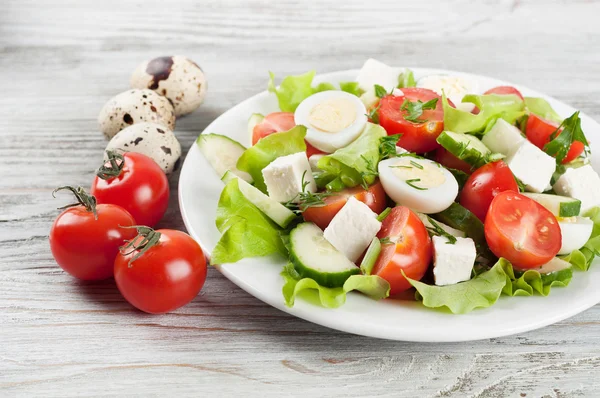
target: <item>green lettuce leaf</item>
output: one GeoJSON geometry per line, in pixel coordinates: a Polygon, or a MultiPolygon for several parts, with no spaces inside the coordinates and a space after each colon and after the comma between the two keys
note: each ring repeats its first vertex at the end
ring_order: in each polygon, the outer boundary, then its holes
{"type": "Polygon", "coordinates": [[[317,177],[321,184],[325,182],[328,190],[338,190],[348,187],[353,187],[360,184],[367,185],[373,183],[377,175],[377,166],[379,159],[379,151],[380,139],[388,134],[381,126],[367,122],[365,129],[357,139],[346,147],[340,149],[329,155],[325,156],[319,160],[317,167],[325,173],[317,177]]]}
{"type": "Polygon", "coordinates": [[[364,89],[363,91],[359,86],[359,83],[354,81],[351,81],[347,82],[341,82],[339,83],[340,87],[341,90],[347,92],[356,96],[359,97],[364,93],[364,89]]]}
{"type": "Polygon", "coordinates": [[[415,80],[413,71],[407,68],[404,72],[399,75],[398,80],[398,85],[397,87],[401,89],[402,88],[416,87],[416,80],[415,80]]]}
{"type": "Polygon", "coordinates": [[[503,294],[511,296],[530,296],[536,293],[546,297],[550,292],[551,288],[556,287],[566,287],[571,281],[573,274],[572,268],[569,268],[548,274],[541,274],[535,270],[528,270],[524,272],[516,272],[510,263],[506,262],[502,266],[506,275],[506,284],[502,292],[503,294]]]}
{"type": "Polygon", "coordinates": [[[281,273],[285,281],[282,291],[286,305],[289,307],[293,307],[296,298],[302,291],[314,291],[317,297],[317,301],[321,306],[329,308],[335,308],[339,307],[345,303],[347,293],[354,290],[359,291],[371,298],[375,300],[380,300],[389,296],[390,286],[388,282],[379,276],[373,275],[369,276],[361,275],[354,275],[348,278],[342,288],[329,288],[321,286],[317,282],[310,278],[300,278],[299,274],[295,270],[292,264],[288,264],[281,273]]]}
{"type": "Polygon", "coordinates": [[[485,130],[489,123],[501,117],[512,124],[520,117],[524,114],[524,103],[517,95],[499,95],[495,94],[481,95],[475,95],[471,94],[467,95],[463,98],[463,102],[467,102],[475,104],[480,110],[479,114],[475,114],[451,107],[444,93],[442,99],[444,114],[444,127],[446,130],[458,133],[472,133],[481,132],[485,130]]]}
{"type": "Polygon", "coordinates": [[[279,157],[305,151],[306,149],[304,138],[306,134],[306,128],[303,126],[297,126],[286,132],[274,133],[263,138],[254,145],[243,152],[237,163],[237,169],[248,172],[253,178],[255,186],[266,194],[266,186],[262,174],[262,170],[274,160],[279,157]]]}
{"type": "Polygon", "coordinates": [[[273,73],[269,71],[268,91],[274,93],[277,97],[280,109],[285,112],[294,112],[300,103],[306,98],[314,94],[322,91],[335,90],[335,86],[330,83],[321,83],[314,87],[312,85],[315,74],[315,70],[299,75],[294,75],[286,76],[282,81],[279,87],[274,84],[275,77],[273,73]]]}
{"type": "Polygon", "coordinates": [[[565,256],[561,257],[564,260],[569,262],[574,266],[583,271],[587,271],[591,265],[596,256],[600,255],[600,207],[594,207],[582,215],[588,217],[593,221],[594,225],[590,238],[583,247],[565,256]]]}
{"type": "Polygon", "coordinates": [[[211,255],[211,264],[233,263],[243,258],[264,256],[277,253],[287,256],[287,251],[281,238],[281,229],[256,207],[246,199],[244,195],[240,192],[237,177],[228,182],[221,194],[217,210],[216,225],[222,235],[211,255]]]}
{"type": "Polygon", "coordinates": [[[532,97],[525,97],[524,102],[527,109],[530,112],[542,118],[560,123],[564,120],[560,117],[546,100],[542,98],[532,97]]]}
{"type": "Polygon", "coordinates": [[[462,314],[467,313],[477,308],[485,308],[494,304],[500,296],[507,281],[504,268],[508,261],[504,259],[500,259],[492,268],[478,275],[470,280],[453,285],[443,286],[435,286],[407,278],[411,285],[417,289],[417,299],[421,299],[424,306],[431,308],[448,308],[453,314],[462,314]]]}

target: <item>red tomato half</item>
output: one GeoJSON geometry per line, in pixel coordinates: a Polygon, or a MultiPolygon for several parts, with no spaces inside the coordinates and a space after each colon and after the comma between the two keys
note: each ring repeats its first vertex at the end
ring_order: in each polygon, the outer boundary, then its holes
{"type": "Polygon", "coordinates": [[[404,95],[400,96],[387,95],[380,100],[380,107],[378,112],[380,124],[387,131],[388,135],[401,134],[403,135],[398,141],[398,145],[412,152],[421,153],[428,152],[440,147],[436,140],[439,135],[443,130],[443,112],[442,99],[438,94],[431,90],[420,88],[402,88],[404,95]],[[416,123],[405,119],[408,112],[401,109],[405,100],[413,102],[420,101],[424,103],[437,98],[438,100],[435,109],[429,110],[425,110],[419,118],[419,120],[427,120],[420,123],[416,123]]]}
{"type": "Polygon", "coordinates": [[[510,86],[499,86],[488,90],[483,94],[485,95],[490,94],[494,94],[505,95],[512,94],[517,95],[520,99],[524,99],[524,98],[520,91],[514,87],[510,86]]]}
{"type": "Polygon", "coordinates": [[[425,275],[432,258],[431,240],[425,227],[417,215],[406,207],[396,206],[385,219],[377,236],[381,239],[388,237],[392,244],[382,244],[381,252],[372,273],[379,276],[390,282],[391,287],[390,295],[395,295],[412,287],[403,274],[412,279],[419,280],[425,275]]]}
{"type": "Polygon", "coordinates": [[[141,251],[136,250],[130,251],[126,254],[120,253],[114,262],[114,277],[120,292],[130,304],[145,312],[157,314],[172,311],[192,301],[203,287],[207,275],[206,260],[202,250],[196,241],[182,231],[161,229],[153,232],[160,233],[160,238],[157,244],[148,248],[140,257],[129,263],[132,258],[141,251]]]}
{"type": "MultiPolygon", "coordinates": [[[[287,131],[295,126],[294,113],[290,112],[275,112],[265,116],[262,122],[256,125],[253,130],[252,141],[252,145],[254,145],[262,138],[274,133],[287,131]]],[[[307,158],[315,154],[320,154],[324,153],[306,142],[307,150],[307,158]]]]}
{"type": "Polygon", "coordinates": [[[353,196],[358,200],[366,204],[377,214],[381,213],[386,207],[386,195],[381,183],[378,180],[366,190],[360,186],[345,189],[332,196],[324,198],[325,205],[317,207],[309,207],[303,212],[303,216],[306,221],[312,222],[324,230],[329,224],[333,218],[341,209],[346,203],[349,198],[353,196]]]}
{"type": "Polygon", "coordinates": [[[160,167],[150,158],[142,154],[131,152],[122,155],[122,160],[118,160],[119,164],[123,161],[122,167],[118,176],[105,179],[96,176],[92,185],[91,192],[97,199],[98,203],[109,203],[118,205],[129,211],[139,225],[154,226],[162,217],[167,210],[169,199],[169,185],[167,177],[160,167]]]}
{"type": "Polygon", "coordinates": [[[472,174],[471,165],[453,155],[444,148],[440,147],[435,151],[434,160],[439,163],[446,167],[456,169],[464,172],[468,174],[472,174]]]}
{"type": "MultiPolygon", "coordinates": [[[[560,124],[542,118],[534,114],[530,114],[527,119],[526,132],[527,138],[535,145],[541,149],[550,141],[552,134],[556,131],[560,124]]],[[[564,164],[576,159],[584,150],[584,144],[578,141],[574,141],[571,146],[565,158],[562,162],[564,164]]]]}
{"type": "Polygon", "coordinates": [[[555,216],[545,208],[533,200],[516,192],[505,191],[500,193],[493,199],[486,217],[484,226],[486,240],[491,250],[496,256],[507,258],[517,269],[529,269],[541,266],[551,260],[560,251],[562,239],[561,231],[555,216]]]}
{"type": "Polygon", "coordinates": [[[113,266],[115,258],[119,252],[119,247],[127,240],[134,238],[136,234],[135,229],[121,228],[123,226],[135,226],[135,220],[126,210],[119,206],[111,204],[100,204],[96,206],[97,220],[92,212],[82,205],[68,208],[57,217],[52,226],[49,237],[51,251],[54,258],[60,267],[74,277],[84,280],[100,280],[109,278],[113,276],[113,266]]]}
{"type": "Polygon", "coordinates": [[[518,185],[511,171],[508,166],[504,161],[500,160],[495,162],[486,164],[475,171],[468,179],[460,194],[460,204],[472,212],[483,222],[485,219],[490,205],[494,197],[499,193],[505,191],[510,191],[519,192],[518,185]]]}

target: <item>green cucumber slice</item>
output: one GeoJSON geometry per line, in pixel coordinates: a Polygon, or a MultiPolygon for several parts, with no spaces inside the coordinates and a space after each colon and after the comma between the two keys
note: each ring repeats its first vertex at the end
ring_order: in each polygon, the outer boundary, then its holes
{"type": "Polygon", "coordinates": [[[247,129],[250,136],[251,142],[252,142],[253,131],[255,126],[262,122],[264,120],[265,116],[259,113],[253,113],[249,118],[248,120],[247,129]]]}
{"type": "Polygon", "coordinates": [[[375,236],[367,249],[367,250],[360,265],[360,269],[364,275],[371,275],[372,270],[378,258],[381,251],[381,245],[380,240],[375,236]]]}
{"type": "Polygon", "coordinates": [[[477,249],[479,255],[488,259],[494,259],[495,257],[488,247],[486,242],[483,223],[471,212],[459,204],[455,202],[442,212],[436,214],[430,215],[432,218],[446,224],[451,227],[464,232],[466,236],[472,238],[476,245],[477,249]]]}
{"type": "Polygon", "coordinates": [[[524,195],[532,199],[540,204],[555,215],[557,217],[572,217],[580,215],[581,204],[580,200],[568,197],[558,195],[535,193],[529,193],[525,192],[524,195]]]}
{"type": "MultiPolygon", "coordinates": [[[[293,221],[298,217],[290,210],[278,202],[266,195],[256,188],[240,178],[238,182],[240,192],[253,204],[268,217],[284,229],[293,221]]],[[[239,177],[230,171],[227,171],[222,179],[226,183],[233,179],[239,177]]]]}
{"type": "Polygon", "coordinates": [[[290,234],[290,260],[301,277],[313,279],[322,286],[329,287],[342,287],[345,281],[352,275],[359,274],[360,270],[357,266],[336,249],[324,238],[322,230],[313,223],[301,223],[292,230],[290,234]]]}
{"type": "Polygon", "coordinates": [[[444,131],[438,136],[437,141],[443,147],[456,157],[475,167],[479,167],[486,163],[502,159],[504,156],[500,154],[493,153],[476,137],[472,135],[455,133],[450,131],[444,131]]]}
{"type": "Polygon", "coordinates": [[[237,169],[236,165],[239,158],[244,152],[246,148],[238,142],[228,137],[217,134],[201,134],[196,141],[200,150],[216,172],[221,177],[229,170],[245,181],[251,183],[253,180],[250,174],[237,169]]]}

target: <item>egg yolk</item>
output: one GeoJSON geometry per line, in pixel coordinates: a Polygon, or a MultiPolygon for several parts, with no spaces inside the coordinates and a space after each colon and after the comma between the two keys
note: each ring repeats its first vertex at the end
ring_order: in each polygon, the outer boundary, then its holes
{"type": "Polygon", "coordinates": [[[351,125],[356,120],[356,108],[353,102],[347,99],[341,98],[332,98],[316,105],[310,110],[309,117],[309,121],[312,126],[313,127],[323,132],[333,133],[341,131],[351,125]]]}
{"type": "Polygon", "coordinates": [[[446,177],[441,168],[435,164],[428,162],[421,162],[419,159],[406,156],[399,158],[397,162],[392,166],[388,166],[392,169],[395,176],[404,181],[410,181],[410,184],[423,189],[435,188],[441,185],[446,181],[446,177]]]}

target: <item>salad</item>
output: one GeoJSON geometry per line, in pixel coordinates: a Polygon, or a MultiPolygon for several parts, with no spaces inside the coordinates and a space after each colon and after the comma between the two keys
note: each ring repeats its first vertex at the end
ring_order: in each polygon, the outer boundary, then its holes
{"type": "Polygon", "coordinates": [[[282,269],[282,299],[290,307],[304,290],[315,290],[322,306],[334,308],[344,304],[348,292],[355,290],[376,300],[411,295],[426,307],[461,313],[493,305],[501,295],[512,296],[548,295],[553,287],[567,287],[575,272],[588,270],[600,247],[600,177],[591,166],[589,144],[583,132],[579,112],[561,116],[542,98],[524,97],[515,87],[479,87],[477,82],[460,76],[432,75],[416,78],[411,70],[390,67],[371,58],[365,62],[355,81],[313,84],[314,72],[285,77],[277,87],[271,73],[268,89],[277,98],[280,112],[249,115],[248,132],[252,146],[247,147],[225,136],[216,134],[201,134],[196,144],[225,184],[217,207],[216,226],[222,235],[212,254],[211,264],[231,263],[250,257],[277,255],[288,261],[282,269]]]}

